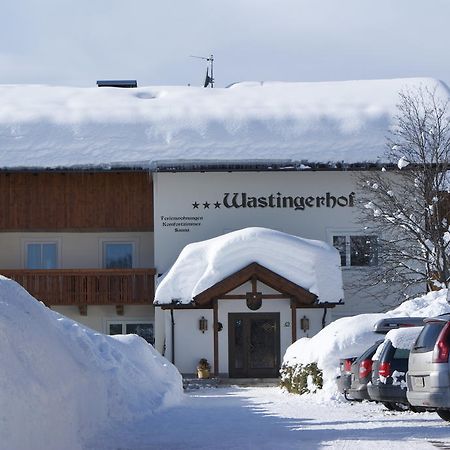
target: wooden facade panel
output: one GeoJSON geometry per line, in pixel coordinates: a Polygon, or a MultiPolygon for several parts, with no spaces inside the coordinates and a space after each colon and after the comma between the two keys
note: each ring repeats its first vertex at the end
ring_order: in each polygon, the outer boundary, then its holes
{"type": "Polygon", "coordinates": [[[68,172],[64,173],[44,172],[37,173],[23,172],[0,173],[0,231],[70,231],[77,230],[94,231],[98,230],[113,231],[153,231],[153,186],[151,174],[147,172],[68,172]]]}

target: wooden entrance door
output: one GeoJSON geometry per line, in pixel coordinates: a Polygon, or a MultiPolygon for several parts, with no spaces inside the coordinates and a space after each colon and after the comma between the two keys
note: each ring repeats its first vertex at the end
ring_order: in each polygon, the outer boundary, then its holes
{"type": "Polygon", "coordinates": [[[279,376],[280,360],[280,313],[229,313],[228,318],[229,340],[229,376],[233,378],[274,378],[279,376]]]}

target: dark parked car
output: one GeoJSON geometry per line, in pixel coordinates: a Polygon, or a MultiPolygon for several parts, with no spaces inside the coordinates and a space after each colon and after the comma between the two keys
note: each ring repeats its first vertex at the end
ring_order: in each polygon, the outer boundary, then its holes
{"type": "Polygon", "coordinates": [[[405,410],[410,408],[406,395],[406,373],[408,369],[408,365],[409,349],[396,348],[390,340],[386,339],[379,354],[373,362],[372,370],[371,383],[367,384],[367,389],[370,399],[383,403],[388,409],[395,410],[405,410]]]}
{"type": "MultiPolygon", "coordinates": [[[[364,352],[361,356],[351,358],[341,359],[340,364],[340,376],[337,377],[338,388],[348,400],[358,400],[370,399],[367,390],[367,383],[371,380],[372,362],[372,358],[378,345],[382,342],[382,338],[379,341],[364,352]]],[[[406,327],[422,326],[424,317],[393,317],[379,320],[374,326],[374,332],[381,334],[386,334],[389,330],[406,327]]]]}
{"type": "Polygon", "coordinates": [[[356,360],[356,357],[340,359],[340,374],[337,378],[338,390],[342,393],[347,397],[347,393],[351,386],[351,373],[352,363],[356,360]]]}
{"type": "Polygon", "coordinates": [[[407,385],[408,389],[407,396],[409,402],[413,405],[435,411],[443,420],[450,421],[450,366],[449,362],[450,346],[450,314],[445,314],[434,318],[426,319],[424,327],[411,350],[409,360],[409,370],[407,376],[407,385]]]}
{"type": "Polygon", "coordinates": [[[347,392],[346,399],[349,395],[350,400],[369,400],[370,398],[367,389],[367,385],[371,378],[373,361],[372,358],[379,346],[384,341],[381,339],[374,344],[361,355],[357,358],[356,358],[351,367],[351,385],[347,392]]]}

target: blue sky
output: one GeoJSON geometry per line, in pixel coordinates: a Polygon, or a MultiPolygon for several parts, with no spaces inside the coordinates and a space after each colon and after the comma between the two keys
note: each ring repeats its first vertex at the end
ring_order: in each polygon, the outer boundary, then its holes
{"type": "Polygon", "coordinates": [[[305,81],[386,78],[420,76],[429,76],[441,79],[450,85],[450,28],[447,23],[450,16],[449,0],[287,0],[230,0],[224,1],[208,0],[39,0],[1,1],[2,13],[0,23],[0,83],[43,83],[86,86],[94,85],[97,79],[136,78],[140,85],[186,84],[201,85],[205,74],[205,63],[188,55],[208,55],[214,52],[216,85],[221,87],[242,80],[272,80],[305,81]]]}

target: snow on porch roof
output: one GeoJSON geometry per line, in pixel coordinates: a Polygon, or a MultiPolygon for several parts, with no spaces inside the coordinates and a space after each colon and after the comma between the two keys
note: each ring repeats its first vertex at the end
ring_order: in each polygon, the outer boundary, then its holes
{"type": "Polygon", "coordinates": [[[434,90],[447,99],[450,92],[444,83],[428,78],[331,82],[254,82],[238,83],[228,88],[209,89],[174,86],[127,89],[113,88],[87,88],[26,85],[0,85],[0,169],[103,169],[126,168],[156,170],[161,167],[185,169],[211,165],[218,167],[259,165],[269,168],[304,168],[308,165],[364,164],[382,162],[386,133],[391,124],[399,91],[420,86],[434,90]]]}
{"type": "Polygon", "coordinates": [[[189,244],[182,250],[175,263],[160,282],[156,290],[154,303],[160,305],[173,303],[190,304],[194,297],[254,261],[318,296],[318,303],[337,303],[343,299],[342,279],[339,254],[336,249],[322,241],[304,239],[281,232],[263,228],[253,227],[233,232],[208,240],[189,244]]]}

